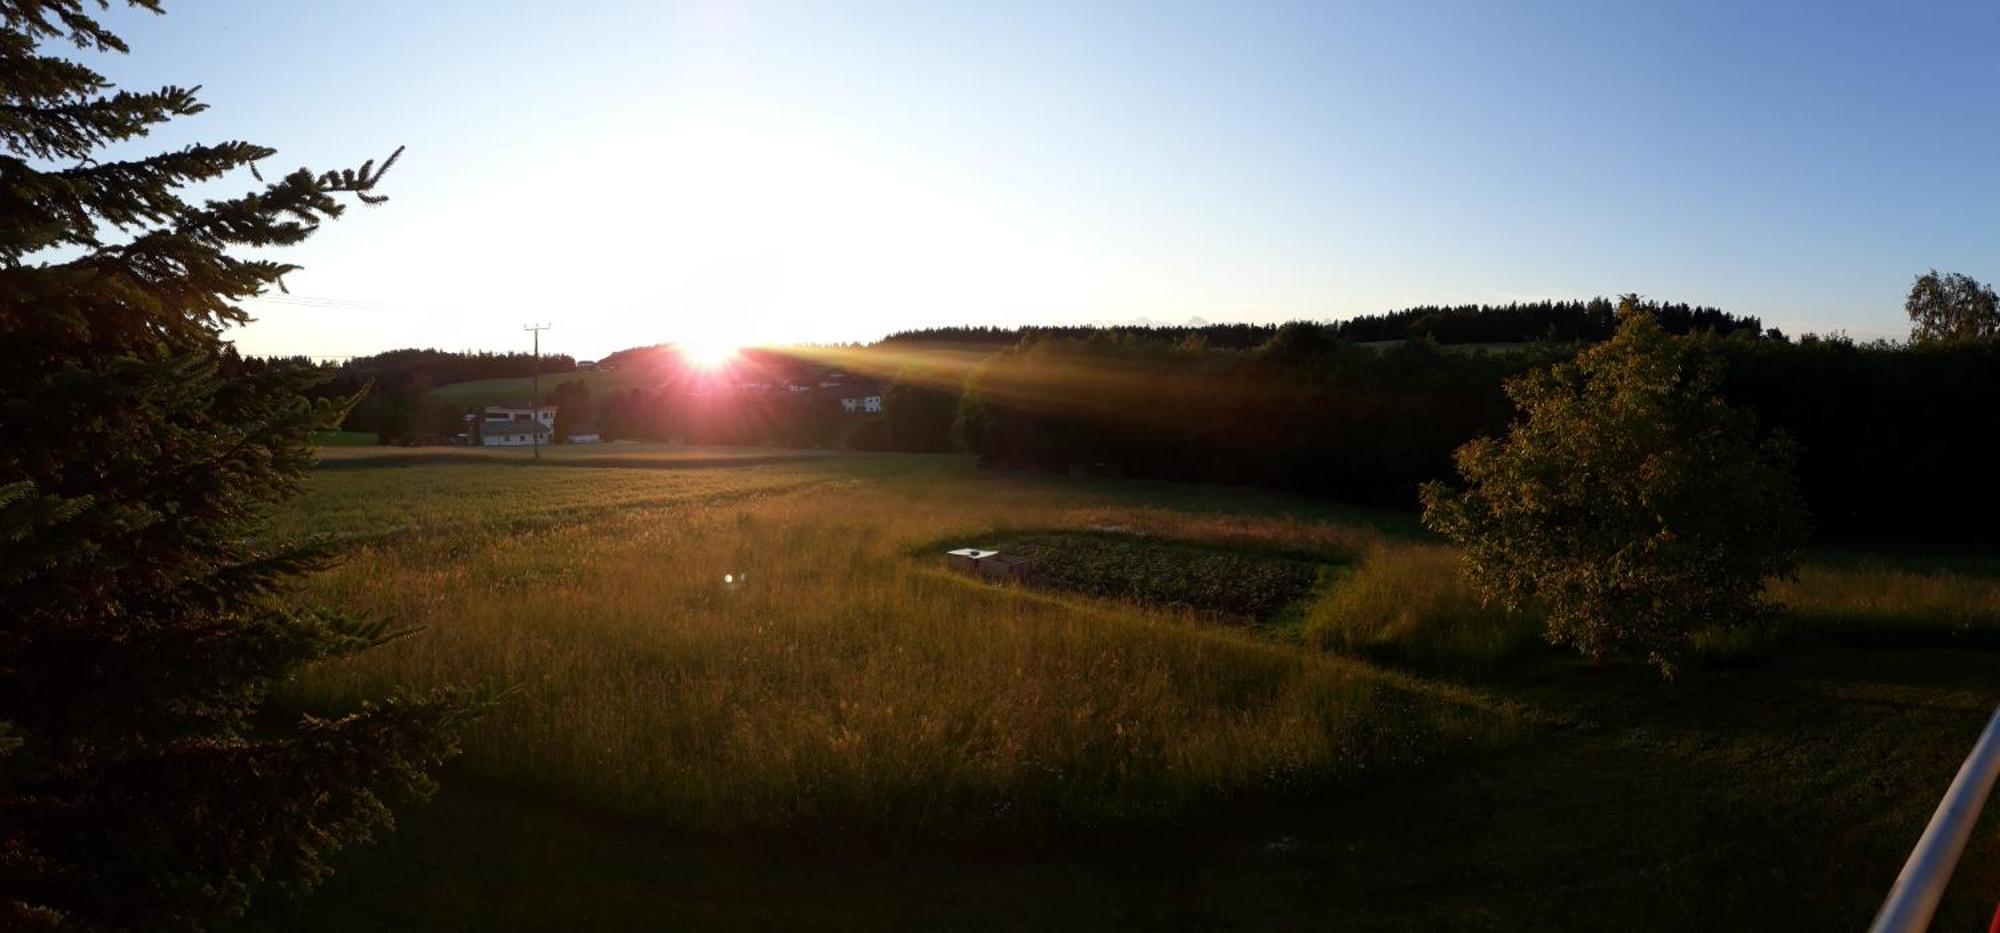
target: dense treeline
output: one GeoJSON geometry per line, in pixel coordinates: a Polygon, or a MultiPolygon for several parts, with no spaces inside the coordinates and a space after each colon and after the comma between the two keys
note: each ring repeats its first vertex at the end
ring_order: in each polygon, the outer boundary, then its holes
{"type": "MultiPolygon", "coordinates": [[[[372,433],[383,443],[425,442],[439,443],[464,430],[463,409],[431,398],[431,389],[463,381],[528,377],[536,371],[536,357],[527,353],[453,352],[430,349],[403,349],[351,359],[337,365],[323,366],[306,357],[257,359],[255,366],[323,367],[326,378],[313,390],[314,397],[347,398],[359,396],[342,425],[342,430],[372,433]]],[[[567,354],[546,354],[540,357],[540,371],[544,376],[574,373],[576,361],[567,354]]]]}
{"type": "MultiPolygon", "coordinates": [[[[1506,377],[1570,356],[1575,345],[1534,344],[1509,352],[1453,352],[1423,338],[1380,351],[1340,341],[1330,326],[1288,324],[1258,350],[1239,351],[1112,337],[1031,340],[991,358],[968,380],[956,426],[958,441],[989,465],[1018,468],[1077,469],[1174,479],[1274,486],[1353,502],[1411,507],[1421,482],[1449,477],[1451,451],[1473,437],[1499,433],[1514,414],[1500,387],[1506,377]]],[[[1927,349],[1814,338],[1795,341],[1752,337],[1747,327],[1726,337],[1708,331],[1687,339],[1723,360],[1725,397],[1754,411],[1762,431],[1784,431],[1800,444],[1799,479],[1822,536],[1963,539],[1982,534],[2000,510],[1981,490],[1991,465],[1977,453],[2000,429],[2000,351],[1992,343],[1927,349]]]]}
{"type": "Polygon", "coordinates": [[[886,336],[878,345],[900,346],[934,344],[991,345],[997,349],[1031,339],[1085,339],[1102,334],[1118,338],[1169,343],[1193,342],[1218,348],[1251,349],[1268,341],[1278,327],[1272,324],[1229,323],[1223,324],[1163,325],[1139,324],[1052,326],[1031,326],[1015,328],[953,326],[902,331],[886,336]]]}
{"type": "MultiPolygon", "coordinates": [[[[1422,306],[1385,314],[1360,316],[1340,322],[1337,332],[1340,339],[1363,342],[1428,338],[1443,344],[1486,343],[1515,343],[1539,341],[1596,343],[1610,338],[1616,328],[1616,302],[1597,297],[1587,301],[1547,301],[1503,305],[1422,306]]],[[[1734,316],[1715,308],[1692,306],[1682,303],[1654,303],[1647,306],[1666,332],[1681,335],[1704,331],[1724,335],[1738,332],[1757,337],[1764,332],[1760,318],[1734,316]]]]}
{"type": "Polygon", "coordinates": [[[1446,474],[1452,450],[1466,438],[1500,429],[1509,413],[1500,380],[1562,352],[1546,347],[1510,354],[1454,354],[1421,340],[1381,351],[1338,341],[1320,324],[1286,324],[1261,348],[1243,351],[1108,337],[1034,340],[993,357],[969,379],[957,426],[958,440],[989,465],[1050,469],[1084,468],[1157,478],[1267,485],[1366,503],[1409,506],[1420,483],[1446,474]]]}
{"type": "MultiPolygon", "coordinates": [[[[1535,302],[1498,305],[1421,306],[1383,314],[1365,315],[1322,325],[1336,339],[1362,343],[1428,338],[1442,344],[1557,342],[1598,342],[1609,338],[1615,329],[1616,302],[1601,297],[1588,300],[1535,302]]],[[[1241,324],[1135,325],[1001,328],[989,327],[941,327],[898,332],[883,339],[883,345],[955,344],[1006,346],[1033,339],[1087,339],[1098,335],[1170,343],[1189,343],[1220,349],[1254,349],[1274,336],[1278,325],[1241,324]]],[[[1651,303],[1649,307],[1666,332],[1682,335],[1697,332],[1763,334],[1759,318],[1732,315],[1715,308],[1676,303],[1651,303]]]]}
{"type": "Polygon", "coordinates": [[[628,349],[611,354],[599,364],[627,372],[643,372],[646,385],[608,391],[596,407],[599,428],[606,440],[680,441],[684,443],[796,447],[858,446],[849,438],[858,422],[882,420],[845,414],[837,400],[817,388],[838,374],[842,385],[865,386],[869,393],[879,392],[873,381],[842,374],[837,366],[796,353],[762,348],[742,350],[720,370],[690,364],[669,344],[628,349]],[[794,387],[811,387],[810,391],[794,391],[794,387]]]}
{"type": "Polygon", "coordinates": [[[880,418],[861,419],[843,412],[837,400],[812,393],[725,390],[697,393],[677,387],[619,389],[607,394],[598,407],[599,428],[606,440],[675,441],[694,444],[820,448],[841,446],[879,448],[879,443],[844,443],[849,432],[862,423],[880,424],[880,418]]]}
{"type": "Polygon", "coordinates": [[[339,367],[342,372],[356,377],[384,382],[422,382],[437,386],[475,380],[528,377],[538,370],[544,375],[574,372],[577,367],[573,356],[556,353],[542,354],[538,359],[531,353],[453,352],[433,349],[402,349],[348,360],[339,367]]]}
{"type": "Polygon", "coordinates": [[[1984,448],[2000,431],[2000,346],[1992,343],[1936,347],[1905,347],[1881,343],[1859,344],[1843,339],[1808,338],[1798,341],[1709,340],[1726,361],[1725,397],[1756,412],[1764,429],[1784,431],[1799,444],[1798,473],[1816,527],[1822,536],[1972,541],[1984,539],[2000,515],[2000,501],[1988,493],[1993,468],[1984,448]]]}
{"type": "MultiPolygon", "coordinates": [[[[566,423],[597,420],[604,438],[937,452],[966,448],[992,465],[1265,485],[1362,503],[1411,508],[1420,483],[1449,476],[1451,452],[1469,438],[1501,432],[1514,414],[1500,387],[1505,378],[1567,357],[1613,330],[1615,304],[1591,300],[1488,307],[1423,308],[1329,325],[995,329],[943,328],[899,334],[875,349],[850,352],[841,364],[777,351],[750,352],[721,383],[678,368],[667,347],[636,348],[605,359],[657,374],[647,387],[616,390],[564,406],[566,423]],[[820,394],[775,391],[788,380],[814,383],[841,366],[882,381],[883,414],[854,416],[820,394]],[[967,377],[925,350],[991,345],[994,353],[967,377]],[[1520,343],[1504,350],[1445,349],[1445,343],[1520,343]]],[[[1989,524],[1997,508],[1965,492],[1982,488],[1986,465],[1973,452],[2000,430],[2000,352],[1991,341],[1908,346],[1765,333],[1757,319],[1673,303],[1647,306],[1668,333],[1689,336],[1724,361],[1726,397],[1755,411],[1764,431],[1783,430],[1800,444],[1799,477],[1822,537],[1967,538],[1989,524]]],[[[350,413],[348,427],[395,439],[435,440],[460,430],[460,412],[429,399],[430,375],[448,367],[395,369],[394,361],[501,367],[521,364],[504,356],[451,362],[433,351],[400,351],[329,371],[320,394],[342,397],[375,386],[350,413]]]]}

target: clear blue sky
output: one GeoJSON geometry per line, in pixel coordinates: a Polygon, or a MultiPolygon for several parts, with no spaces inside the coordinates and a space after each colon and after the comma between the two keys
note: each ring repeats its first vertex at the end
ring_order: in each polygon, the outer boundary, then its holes
{"type": "Polygon", "coordinates": [[[239,342],[250,352],[354,354],[407,345],[499,349],[523,346],[522,322],[553,320],[546,345],[588,356],[643,342],[870,339],[895,328],[950,323],[1326,319],[1420,304],[1640,293],[1760,315],[1785,329],[1902,335],[1901,298],[1914,274],[1932,266],[2000,279],[2000,4],[1382,2],[1373,4],[552,2],[301,2],[167,0],[168,16],[114,13],[134,53],[99,65],[122,84],[203,84],[211,112],[157,133],[152,144],[243,137],[279,148],[273,169],[349,165],[407,143],[385,207],[357,211],[293,254],[297,301],[261,303],[239,342]]]}

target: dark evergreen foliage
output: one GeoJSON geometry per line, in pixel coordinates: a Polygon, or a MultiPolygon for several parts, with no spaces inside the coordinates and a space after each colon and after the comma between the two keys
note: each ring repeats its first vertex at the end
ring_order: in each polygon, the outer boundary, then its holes
{"type": "MultiPolygon", "coordinates": [[[[1428,338],[1443,344],[1488,343],[1515,343],[1537,341],[1593,343],[1610,339],[1616,330],[1616,303],[1601,297],[1585,301],[1550,301],[1492,306],[1422,306],[1388,314],[1360,316],[1341,322],[1339,332],[1341,338],[1359,342],[1428,338]]],[[[1758,335],[1763,331],[1760,319],[1731,315],[1714,308],[1675,303],[1647,302],[1648,309],[1663,330],[1676,336],[1700,332],[1758,335]]]]}
{"type": "MultiPolygon", "coordinates": [[[[384,383],[426,381],[433,385],[479,380],[529,377],[537,371],[536,357],[531,353],[451,352],[432,349],[401,349],[347,360],[338,367],[341,373],[356,379],[384,383]]],[[[539,356],[539,373],[544,376],[571,373],[577,369],[575,360],[567,354],[544,353],[539,356]]]]}
{"type": "Polygon", "coordinates": [[[295,491],[313,457],[310,434],[337,425],[346,400],[305,398],[321,374],[315,367],[246,364],[228,352],[221,334],[247,318],[238,303],[277,283],[290,265],[229,255],[231,249],[295,245],[342,211],[344,197],[380,202],[372,188],[396,158],[341,172],[296,171],[237,197],[193,203],[178,192],[269,158],[274,150],[242,142],[200,145],[133,160],[97,161],[99,149],[203,108],[190,89],[116,93],[90,68],[42,52],[44,44],[123,52],[126,46],[88,15],[104,5],[77,0],[0,0],[0,334],[0,670],[0,927],[183,929],[240,909],[257,886],[308,887],[326,872],[326,855],[389,824],[383,793],[427,787],[427,772],[452,751],[450,726],[468,710],[463,696],[394,697],[342,715],[285,723],[256,716],[270,682],[298,663],[364,649],[395,635],[390,629],[293,606],[282,598],[287,581],[327,559],[318,548],[278,546],[259,537],[264,506],[295,491]]]}
{"type": "MultiPolygon", "coordinates": [[[[1428,338],[1441,344],[1557,342],[1598,342],[1609,338],[1615,330],[1615,303],[1603,297],[1582,301],[1549,301],[1500,305],[1422,306],[1383,314],[1363,315],[1319,326],[1334,339],[1362,343],[1428,338]]],[[[1005,346],[1032,339],[1086,339],[1099,334],[1169,343],[1195,342],[1214,349],[1253,349],[1266,343],[1281,329],[1276,325],[1235,324],[1185,325],[1036,326],[1019,328],[945,327],[898,332],[880,342],[889,345],[957,344],[1005,346]]],[[[1763,326],[1758,318],[1732,315],[1714,308],[1672,303],[1648,303],[1659,324],[1669,333],[1682,335],[1699,332],[1760,334],[1763,326]]]]}
{"type": "MultiPolygon", "coordinates": [[[[338,364],[318,363],[303,357],[246,361],[256,365],[317,366],[324,370],[323,381],[309,390],[310,397],[343,400],[360,397],[347,411],[341,430],[372,433],[384,444],[442,444],[465,430],[464,410],[430,397],[433,388],[459,382],[490,379],[526,378],[534,373],[534,356],[528,353],[450,352],[431,349],[403,349],[347,360],[338,364]]],[[[572,373],[576,368],[571,356],[547,353],[541,357],[542,375],[572,373]]],[[[525,391],[519,403],[526,404],[525,391]]]]}
{"type": "MultiPolygon", "coordinates": [[[[1423,339],[1384,349],[1332,343],[1295,325],[1285,339],[1248,353],[1145,339],[1044,340],[1025,343],[995,355],[966,382],[956,432],[966,448],[991,465],[1060,470],[1073,464],[1114,463],[1129,475],[1274,486],[1351,502],[1410,509],[1420,483],[1451,477],[1451,452],[1466,441],[1504,430],[1510,410],[1502,380],[1574,355],[1578,344],[1532,344],[1500,351],[1446,351],[1423,339]]],[[[1782,431],[1798,442],[1797,475],[1821,538],[1978,541],[2000,522],[2000,499],[1964,494],[1984,486],[1991,467],[1984,448],[2000,431],[2000,345],[1989,341],[1919,348],[1832,338],[1756,338],[1747,327],[1723,337],[1711,331],[1690,335],[1720,360],[1722,397],[1753,412],[1764,429],[1782,431]]]]}
{"type": "Polygon", "coordinates": [[[1061,471],[1076,465],[1113,464],[1123,475],[1277,486],[1355,502],[1409,506],[1419,483],[1445,474],[1452,449],[1468,438],[1504,427],[1508,410],[1501,380],[1565,352],[1547,347],[1507,353],[1449,353],[1424,340],[1384,350],[1337,342],[1311,324],[1290,325],[1258,351],[1237,351],[1140,339],[1038,340],[994,356],[969,378],[956,428],[959,441],[989,464],[1061,471]]]}
{"type": "Polygon", "coordinates": [[[1118,337],[1173,342],[1197,339],[1217,348],[1249,349],[1264,344],[1276,329],[1276,325],[1235,323],[1229,324],[1167,325],[1137,324],[1054,326],[1034,326],[1018,328],[976,327],[937,327],[898,332],[885,337],[879,345],[959,344],[1003,347],[1033,339],[1085,339],[1101,334],[1118,337]]]}
{"type": "Polygon", "coordinates": [[[2000,498],[1976,493],[1990,485],[1993,464],[1986,452],[2000,428],[2000,345],[1993,341],[1909,348],[1883,343],[1858,344],[1847,339],[1807,337],[1794,342],[1734,339],[1711,341],[1724,364],[1723,397],[1754,412],[1763,426],[1784,432],[1799,444],[1797,473],[1820,537],[1971,543],[1987,541],[2000,522],[2000,498]]]}

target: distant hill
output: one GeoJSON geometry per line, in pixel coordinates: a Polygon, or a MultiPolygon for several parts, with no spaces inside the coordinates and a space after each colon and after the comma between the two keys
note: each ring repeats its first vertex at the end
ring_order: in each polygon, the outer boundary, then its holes
{"type": "MultiPolygon", "coordinates": [[[[528,377],[471,380],[449,384],[433,388],[428,395],[434,400],[469,411],[477,410],[489,405],[519,404],[528,401],[532,391],[532,380],[528,377]]],[[[589,389],[592,397],[597,398],[610,391],[651,384],[652,376],[644,371],[623,370],[611,372],[581,371],[542,374],[540,382],[541,393],[545,400],[553,388],[560,383],[582,380],[589,389]]]]}
{"type": "Polygon", "coordinates": [[[577,368],[575,359],[567,354],[549,353],[536,357],[529,353],[456,352],[433,349],[399,349],[369,356],[350,359],[339,367],[342,372],[361,380],[373,379],[379,383],[404,383],[439,386],[476,380],[498,379],[528,376],[538,368],[544,375],[574,372],[577,368]]]}

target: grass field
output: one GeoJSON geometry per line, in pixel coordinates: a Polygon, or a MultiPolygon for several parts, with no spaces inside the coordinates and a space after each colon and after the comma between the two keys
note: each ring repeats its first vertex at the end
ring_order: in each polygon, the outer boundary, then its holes
{"type": "MultiPolygon", "coordinates": [[[[1408,519],[1243,490],[984,473],[955,458],[881,455],[791,459],[768,452],[636,448],[523,465],[519,460],[330,452],[309,493],[276,517],[280,533],[349,535],[349,557],[300,596],[425,628],[368,656],[309,669],[280,698],[289,709],[335,708],[402,686],[488,681],[517,691],[474,731],[437,800],[406,809],[399,832],[349,856],[327,887],[299,904],[269,903],[246,926],[260,929],[639,927],[997,928],[1051,926],[1850,928],[1864,924],[2000,692],[2000,585],[1984,557],[1902,562],[1871,554],[1827,555],[1780,592],[1796,608],[1767,633],[1713,639],[1677,683],[1663,684],[1635,662],[1597,671],[1540,647],[1533,622],[1483,610],[1456,579],[1453,554],[1415,533],[1408,519]],[[1114,585],[1001,587],[946,572],[938,543],[1014,542],[1114,585]],[[1301,596],[1288,621],[1231,622],[1188,598],[1235,576],[1301,596]],[[1190,549],[1200,570],[1154,573],[1161,547],[1190,549]]],[[[2000,847],[1986,830],[1969,853],[1941,924],[1983,922],[2000,847]]]]}
{"type": "Polygon", "coordinates": [[[370,447],[379,445],[379,438],[375,433],[362,431],[329,431],[316,433],[313,440],[323,448],[337,448],[370,447]]]}
{"type": "MultiPolygon", "coordinates": [[[[528,402],[532,389],[532,379],[525,377],[455,382],[435,388],[430,393],[434,399],[464,408],[475,409],[490,405],[520,405],[528,402]]],[[[562,382],[581,380],[587,385],[593,398],[600,398],[611,390],[650,384],[650,377],[643,373],[623,371],[603,372],[544,373],[539,382],[545,399],[548,392],[562,382]]]]}

